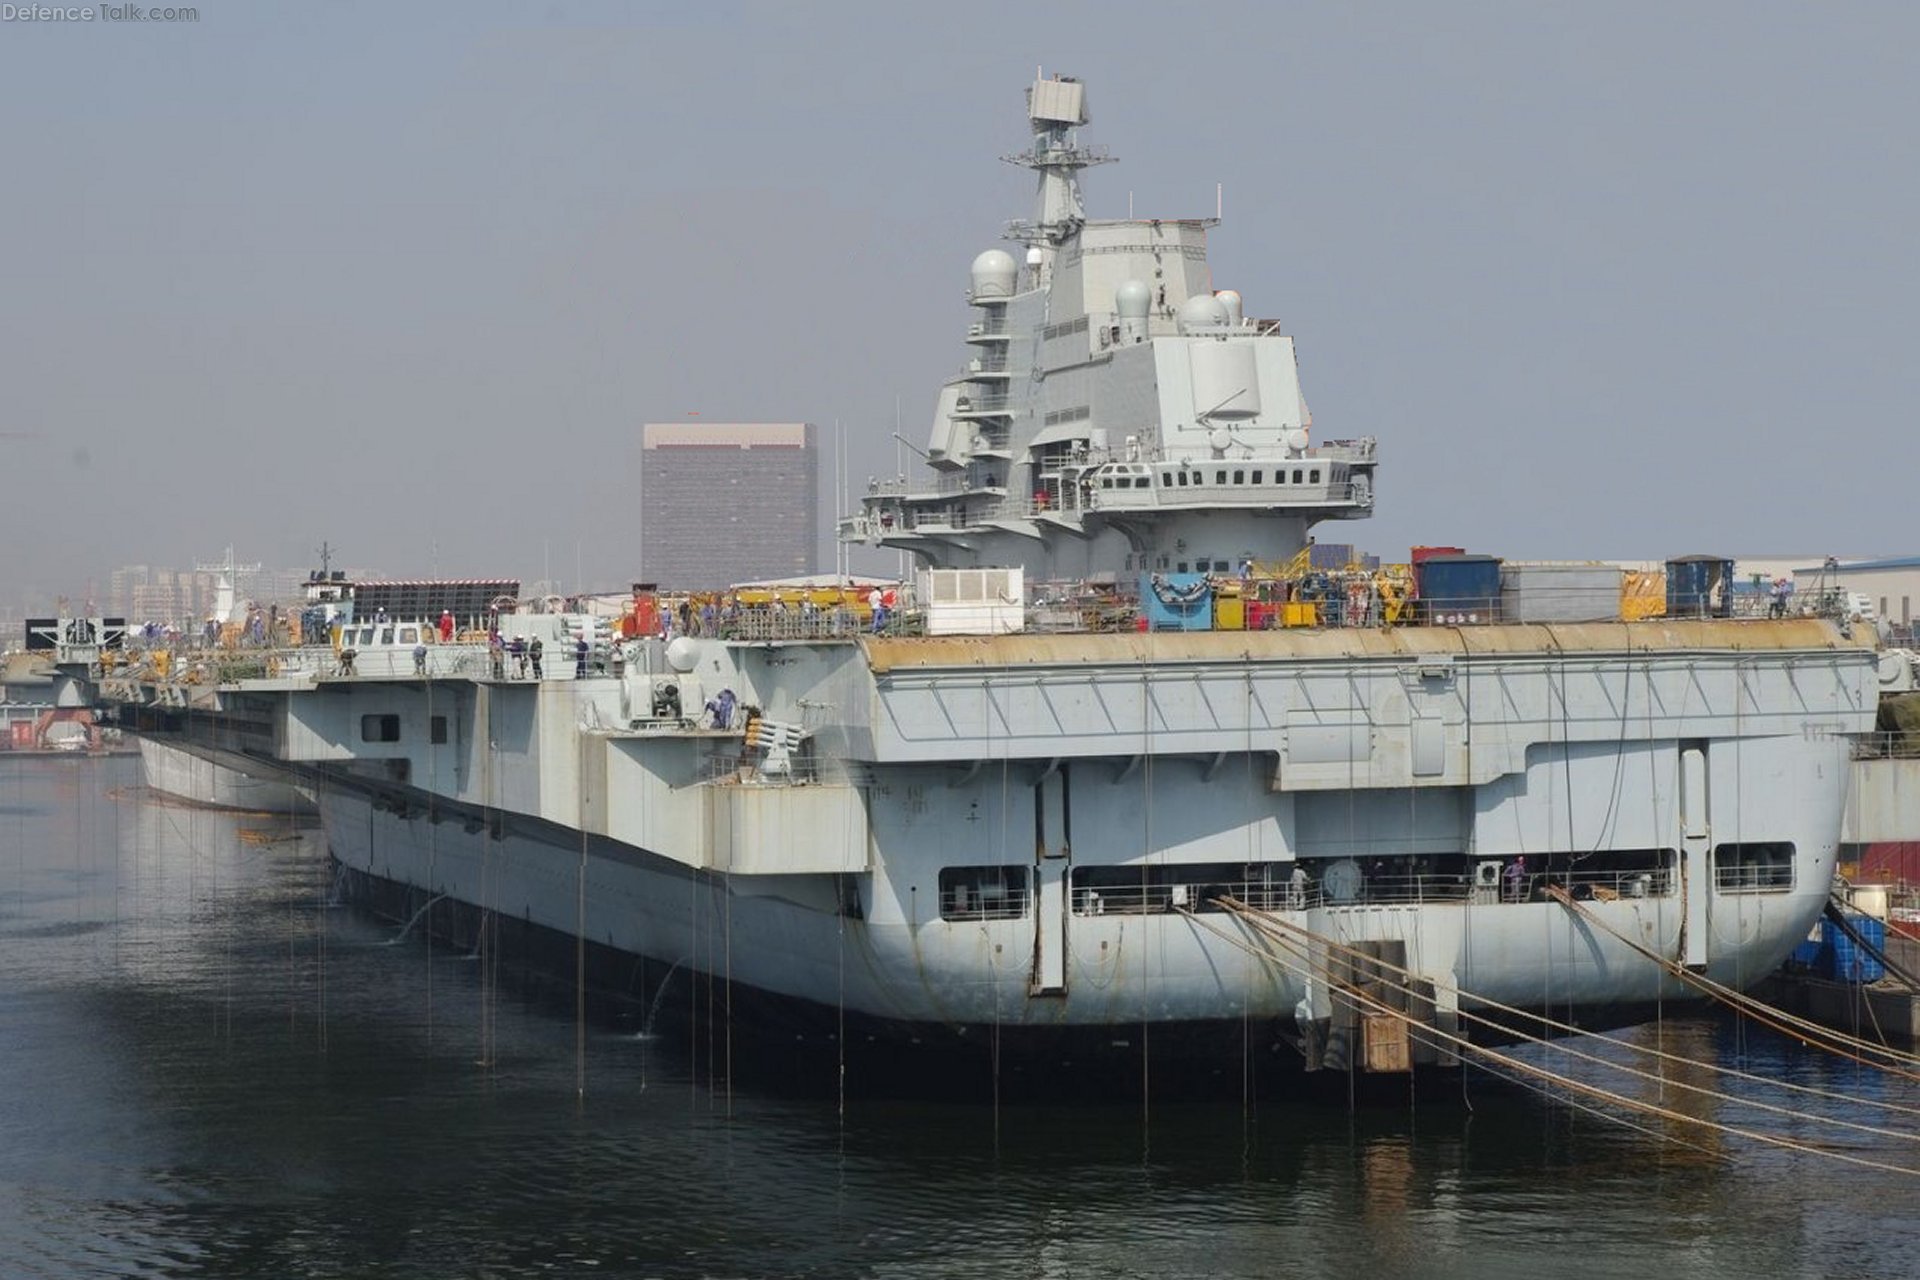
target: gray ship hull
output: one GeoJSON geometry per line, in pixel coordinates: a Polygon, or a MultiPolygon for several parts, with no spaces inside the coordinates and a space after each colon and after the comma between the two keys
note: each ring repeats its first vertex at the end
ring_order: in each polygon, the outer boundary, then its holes
{"type": "MultiPolygon", "coordinates": [[[[1077,1043],[1084,1032],[1126,1036],[1158,1026],[1268,1027],[1273,1041],[1299,1044],[1303,1028],[1332,1016],[1326,953],[1308,957],[1272,947],[1244,921],[1195,899],[1196,910],[1101,911],[1082,901],[1044,921],[1037,903],[1013,918],[952,920],[911,906],[941,874],[939,848],[889,843],[887,857],[866,875],[741,875],[690,866],[687,850],[655,851],[523,814],[502,813],[413,789],[337,777],[318,790],[330,851],[345,867],[383,883],[470,907],[646,963],[634,972],[677,972],[807,1010],[858,1018],[911,1039],[939,1026],[954,1036],[1015,1035],[1031,1046],[1077,1043]],[[1049,991],[1036,984],[1036,954],[1056,927],[1063,935],[1061,981],[1049,991]]],[[[1436,889],[1426,901],[1386,893],[1290,908],[1282,888],[1262,903],[1262,916],[1342,944],[1398,943],[1410,966],[1460,994],[1442,1008],[1551,1007],[1585,1022],[1694,995],[1629,945],[1536,893],[1526,901],[1436,889]]],[[[1702,972],[1734,986],[1747,986],[1777,966],[1821,909],[1837,848],[1841,792],[1772,815],[1767,834],[1797,847],[1807,866],[1792,889],[1765,893],[1722,891],[1707,877],[1680,875],[1643,897],[1604,895],[1582,905],[1611,929],[1667,956],[1699,948],[1702,972]]],[[[1789,752],[1810,767],[1844,777],[1845,745],[1833,740],[1812,751],[1796,742],[1789,752]]],[[[1094,814],[1117,807],[1087,782],[1081,827],[1096,830],[1094,814]]],[[[1747,744],[1756,779],[1784,766],[1761,744],[1747,744]]],[[[959,789],[943,822],[964,822],[970,793],[959,789]]]]}
{"type": "Polygon", "coordinates": [[[163,740],[143,735],[137,738],[145,783],[150,789],[196,805],[212,808],[307,816],[318,812],[309,793],[284,769],[263,761],[176,740],[163,740]]]}

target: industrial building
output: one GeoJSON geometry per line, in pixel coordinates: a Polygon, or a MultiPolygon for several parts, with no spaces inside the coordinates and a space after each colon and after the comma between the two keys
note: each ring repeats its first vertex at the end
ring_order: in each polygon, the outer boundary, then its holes
{"type": "Polygon", "coordinates": [[[1916,601],[1920,601],[1920,555],[1863,560],[1841,560],[1796,567],[1794,577],[1797,592],[1814,582],[1866,598],[1876,619],[1902,632],[1910,632],[1914,622],[1916,601]]]}

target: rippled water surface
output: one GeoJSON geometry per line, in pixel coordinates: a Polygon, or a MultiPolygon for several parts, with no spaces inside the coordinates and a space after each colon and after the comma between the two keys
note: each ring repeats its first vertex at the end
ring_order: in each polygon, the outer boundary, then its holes
{"type": "MultiPolygon", "coordinates": [[[[142,793],[133,760],[0,760],[0,1276],[504,1277],[529,1275],[1240,1276],[1542,1275],[1909,1276],[1920,1274],[1920,1180],[1678,1127],[1637,1131],[1479,1075],[1456,1097],[1350,1111],[1338,1104],[988,1108],[777,1097],[713,1080],[629,1021],[589,1018],[526,998],[512,976],[329,900],[330,879],[318,835],[277,820],[176,808],[142,793]]],[[[1920,1091],[1709,1022],[1666,1026],[1669,1047],[1919,1108],[1920,1091]]],[[[1737,1113],[1721,1118],[1875,1159],[1920,1166],[1917,1144],[1737,1113]]],[[[1855,1116],[1912,1131],[1917,1117],[1855,1116]]],[[[1711,1105],[1678,1101],[1675,1109],[1713,1117],[1711,1105]]]]}

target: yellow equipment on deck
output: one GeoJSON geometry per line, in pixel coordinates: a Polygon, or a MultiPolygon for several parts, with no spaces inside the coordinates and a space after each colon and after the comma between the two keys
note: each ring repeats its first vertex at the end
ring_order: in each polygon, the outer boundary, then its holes
{"type": "Polygon", "coordinates": [[[1666,616],[1666,576],[1664,572],[1627,570],[1622,574],[1621,603],[1621,616],[1624,621],[1637,621],[1666,616]]]}

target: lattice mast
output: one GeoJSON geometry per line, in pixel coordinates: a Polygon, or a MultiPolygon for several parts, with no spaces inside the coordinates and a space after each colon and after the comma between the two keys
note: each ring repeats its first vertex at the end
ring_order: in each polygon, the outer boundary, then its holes
{"type": "Polygon", "coordinates": [[[1035,138],[1029,151],[1003,157],[1004,161],[1038,172],[1034,219],[1009,223],[1008,238],[1027,244],[1028,287],[1046,285],[1057,248],[1085,222],[1085,216],[1078,175],[1082,169],[1113,160],[1104,146],[1082,146],[1076,130],[1091,121],[1084,84],[1072,77],[1039,75],[1027,93],[1029,121],[1035,138]]]}

